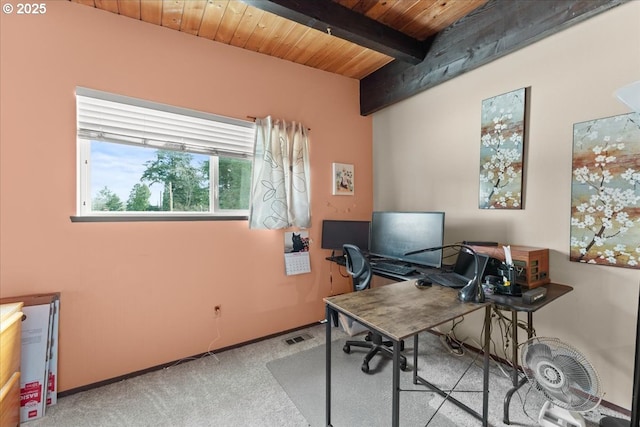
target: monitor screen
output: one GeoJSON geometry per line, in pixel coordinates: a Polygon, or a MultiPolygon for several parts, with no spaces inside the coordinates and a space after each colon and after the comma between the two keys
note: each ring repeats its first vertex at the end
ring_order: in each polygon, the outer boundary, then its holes
{"type": "Polygon", "coordinates": [[[347,243],[357,245],[362,251],[367,252],[369,249],[369,237],[370,221],[327,220],[323,220],[321,248],[325,249],[338,250],[342,250],[343,244],[347,243]]]}
{"type": "Polygon", "coordinates": [[[408,252],[425,248],[442,246],[444,239],[444,212],[388,212],[376,211],[372,216],[369,252],[373,255],[412,263],[429,267],[440,268],[442,263],[442,250],[427,252],[407,256],[403,255],[408,252]]]}
{"type": "MultiPolygon", "coordinates": [[[[468,279],[472,279],[475,275],[476,264],[475,263],[475,256],[471,253],[464,249],[459,251],[454,268],[454,272],[459,274],[468,279]]],[[[481,253],[477,253],[478,259],[478,268],[479,280],[482,280],[485,274],[486,267],[489,257],[486,255],[481,253]]]]}

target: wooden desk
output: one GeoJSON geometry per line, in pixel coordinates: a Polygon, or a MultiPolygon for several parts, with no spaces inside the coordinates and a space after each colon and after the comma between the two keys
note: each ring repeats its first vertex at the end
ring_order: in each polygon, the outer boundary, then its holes
{"type": "MultiPolygon", "coordinates": [[[[436,286],[420,289],[416,288],[414,279],[371,289],[324,298],[326,306],[326,318],[330,320],[335,312],[340,312],[358,321],[371,330],[380,334],[393,343],[392,404],[392,417],[391,426],[399,427],[400,371],[400,342],[410,337],[414,336],[414,355],[413,380],[414,384],[421,383],[431,388],[435,387],[418,376],[417,356],[418,334],[454,319],[485,307],[485,328],[489,332],[490,322],[490,302],[480,303],[463,303],[458,300],[457,290],[436,286]]],[[[483,426],[487,426],[488,404],[489,346],[490,334],[485,332],[484,353],[484,374],[482,415],[449,396],[449,401],[456,404],[482,420],[483,426]]],[[[326,425],[331,427],[331,322],[326,321],[326,425]]]]}
{"type": "Polygon", "coordinates": [[[517,312],[527,312],[527,335],[529,339],[533,336],[533,313],[574,289],[570,286],[552,283],[541,286],[547,289],[547,293],[545,299],[529,305],[522,303],[522,298],[503,295],[486,295],[487,300],[498,308],[511,311],[511,316],[512,326],[511,331],[512,351],[511,358],[512,372],[511,377],[513,386],[507,393],[504,401],[503,422],[510,425],[509,412],[510,401],[514,393],[523,385],[527,382],[526,376],[519,380],[518,357],[518,338],[517,334],[518,328],[517,312]]]}
{"type": "MultiPolygon", "coordinates": [[[[370,328],[380,332],[394,342],[394,355],[396,341],[389,332],[385,333],[374,326],[375,324],[384,325],[385,321],[392,322],[398,319],[397,324],[409,327],[409,322],[405,323],[407,318],[415,318],[414,315],[402,315],[405,311],[401,300],[399,307],[394,303],[387,303],[385,298],[369,300],[370,310],[374,313],[367,313],[372,318],[370,323],[354,315],[362,310],[361,306],[368,302],[364,300],[358,301],[360,297],[354,294],[343,294],[342,296],[352,295],[356,299],[355,303],[351,301],[333,300],[337,297],[325,298],[327,306],[327,315],[329,315],[329,306],[333,304],[333,312],[337,318],[337,311],[341,311],[347,315],[356,319],[370,328]],[[393,305],[400,308],[401,313],[392,313],[398,316],[392,320],[390,314],[384,310],[393,309],[393,305]],[[340,308],[338,304],[347,310],[355,312],[350,314],[340,308]]],[[[486,295],[486,301],[497,308],[511,311],[511,320],[513,325],[517,325],[517,312],[527,312],[527,336],[531,339],[533,331],[533,313],[574,289],[570,286],[552,283],[541,286],[547,289],[546,298],[533,304],[524,304],[521,297],[502,295],[486,295]]],[[[506,394],[504,401],[503,423],[510,424],[509,415],[509,408],[511,399],[514,393],[527,382],[526,377],[519,379],[518,358],[518,327],[511,327],[511,338],[512,345],[511,364],[513,368],[511,378],[513,387],[506,394]]],[[[401,283],[414,283],[416,276],[412,277],[401,276],[374,270],[373,275],[390,280],[399,280],[410,281],[401,283]]],[[[435,310],[431,319],[415,320],[422,326],[436,320],[440,314],[446,315],[446,313],[439,313],[435,310]]],[[[457,291],[442,287],[434,284],[430,289],[447,290],[455,293],[457,302],[457,291]]],[[[486,321],[490,323],[490,314],[485,315],[485,331],[491,331],[486,321]]],[[[426,330],[453,319],[458,316],[453,316],[448,319],[421,330],[426,330]]],[[[327,423],[329,422],[330,406],[329,399],[327,403],[327,423]]],[[[419,314],[424,314],[425,303],[421,302],[419,314]]],[[[424,275],[427,271],[418,269],[417,275],[424,275]]],[[[417,349],[417,335],[420,331],[415,333],[415,344],[413,348],[417,349]]],[[[488,346],[485,342],[485,357],[487,355],[488,346]]],[[[408,292],[397,292],[405,295],[410,299],[408,292]]],[[[485,338],[490,338],[490,334],[485,334],[485,338]]],[[[329,393],[329,388],[327,388],[328,399],[330,398],[329,393]]],[[[394,357],[394,375],[396,374],[394,357]]],[[[333,259],[326,258],[330,261],[337,262],[333,259]]],[[[418,379],[424,384],[426,380],[418,379]]],[[[414,359],[414,370],[417,363],[414,359]]],[[[416,378],[414,374],[414,383],[416,383],[416,378]]],[[[409,331],[405,330],[400,332],[405,333],[409,331]]],[[[407,337],[401,337],[398,341],[407,337]]],[[[394,387],[394,399],[396,391],[394,387]]],[[[433,307],[429,306],[430,312],[433,307]]],[[[425,290],[417,290],[422,292],[425,290]]]]}

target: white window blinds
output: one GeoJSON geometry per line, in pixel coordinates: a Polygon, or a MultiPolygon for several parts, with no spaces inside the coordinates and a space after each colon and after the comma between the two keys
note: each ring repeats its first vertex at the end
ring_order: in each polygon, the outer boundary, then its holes
{"type": "Polygon", "coordinates": [[[228,157],[249,157],[253,155],[255,127],[253,122],[234,119],[193,110],[170,106],[85,88],[76,87],[77,105],[77,118],[78,138],[150,147],[167,150],[182,151],[228,157]]]}

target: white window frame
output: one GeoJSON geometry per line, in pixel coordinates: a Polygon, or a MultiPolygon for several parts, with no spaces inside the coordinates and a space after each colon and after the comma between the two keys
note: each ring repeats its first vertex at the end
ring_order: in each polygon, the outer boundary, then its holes
{"type": "Polygon", "coordinates": [[[218,190],[218,157],[230,157],[252,160],[255,126],[253,121],[240,120],[109,93],[77,86],[77,217],[111,217],[115,218],[136,217],[178,218],[227,217],[248,217],[249,209],[235,210],[219,209],[218,190]],[[210,173],[209,177],[210,207],[209,212],[127,211],[96,212],[92,210],[90,164],[91,140],[202,154],[210,156],[210,173]]]}

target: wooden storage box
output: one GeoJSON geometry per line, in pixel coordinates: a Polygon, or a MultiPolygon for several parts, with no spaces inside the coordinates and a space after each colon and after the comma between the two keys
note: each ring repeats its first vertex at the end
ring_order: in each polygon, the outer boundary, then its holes
{"type": "MultiPolygon", "coordinates": [[[[513,262],[518,274],[516,278],[516,283],[523,287],[531,289],[545,284],[550,283],[549,266],[549,249],[528,246],[510,245],[512,258],[513,262]]],[[[504,262],[505,259],[503,246],[509,246],[505,244],[500,244],[497,246],[471,246],[476,252],[485,254],[504,262]]]]}
{"type": "Polygon", "coordinates": [[[21,350],[21,324],[23,314],[21,310],[23,305],[20,301],[15,303],[0,305],[0,423],[0,427],[14,427],[18,425],[20,421],[20,372],[21,350]]]}
{"type": "Polygon", "coordinates": [[[4,386],[0,390],[0,427],[17,427],[20,423],[20,372],[15,372],[4,386]]]}

